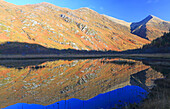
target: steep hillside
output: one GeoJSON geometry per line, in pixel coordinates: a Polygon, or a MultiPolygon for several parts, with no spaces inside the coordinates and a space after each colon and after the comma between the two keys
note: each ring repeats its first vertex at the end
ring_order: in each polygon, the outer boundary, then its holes
{"type": "Polygon", "coordinates": [[[165,47],[170,47],[170,32],[168,33],[163,33],[165,34],[161,37],[154,40],[149,44],[143,46],[143,48],[158,48],[162,47],[167,48],[165,47]]]}
{"type": "Polygon", "coordinates": [[[146,40],[130,33],[130,28],[126,26],[121,24],[120,22],[116,22],[105,16],[101,15],[94,11],[88,8],[83,8],[72,10],[65,8],[61,8],[51,4],[43,2],[38,4],[30,5],[24,5],[20,6],[9,3],[2,0],[0,2],[0,43],[4,43],[8,41],[13,42],[25,42],[35,44],[39,44],[48,48],[65,49],[72,48],[70,49],[89,50],[114,50],[119,51],[138,48],[147,43],[150,42],[146,40]]]}
{"type": "Polygon", "coordinates": [[[168,33],[164,33],[164,35],[156,39],[155,39],[149,44],[144,45],[143,47],[139,49],[129,50],[121,52],[122,53],[137,53],[135,54],[143,53],[141,54],[146,53],[170,53],[170,32],[168,33]]]}
{"type": "Polygon", "coordinates": [[[152,15],[150,15],[143,20],[139,22],[133,23],[131,25],[131,33],[135,34],[141,37],[152,41],[153,40],[163,35],[164,32],[168,32],[170,28],[170,22],[166,21],[164,21],[152,15]]]}
{"type": "Polygon", "coordinates": [[[137,23],[128,23],[124,21],[120,20],[104,15],[102,15],[88,8],[82,8],[74,10],[71,10],[67,8],[62,8],[45,2],[31,5],[15,5],[1,0],[0,3],[0,43],[2,44],[8,42],[18,42],[36,44],[49,48],[61,49],[65,49],[90,50],[104,50],[102,51],[109,50],[120,51],[139,48],[146,44],[151,43],[149,41],[161,36],[163,32],[167,31],[170,27],[170,23],[157,18],[153,16],[148,17],[142,21],[137,23]]]}

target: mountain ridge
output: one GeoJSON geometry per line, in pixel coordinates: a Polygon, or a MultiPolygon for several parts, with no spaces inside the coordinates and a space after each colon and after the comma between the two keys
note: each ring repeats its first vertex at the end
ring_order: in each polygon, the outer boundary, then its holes
{"type": "Polygon", "coordinates": [[[46,2],[36,4],[24,5],[15,5],[4,1],[0,6],[0,13],[2,16],[0,19],[0,43],[11,42],[23,42],[42,45],[48,48],[63,49],[89,50],[94,50],[103,51],[107,50],[120,51],[139,48],[146,44],[151,42],[136,35],[131,33],[130,27],[123,25],[121,20],[117,20],[117,22],[113,22],[110,18],[104,16],[91,9],[83,8],[73,10],[66,8],[62,8],[46,2]],[[11,5],[9,9],[9,4],[11,5]]]}
{"type": "Polygon", "coordinates": [[[116,18],[106,15],[103,14],[103,16],[104,16],[110,19],[114,22],[118,23],[125,26],[130,27],[130,24],[132,24],[123,20],[120,20],[116,18]]]}
{"type": "Polygon", "coordinates": [[[151,41],[161,36],[161,34],[162,36],[164,32],[168,32],[170,28],[170,23],[169,21],[165,21],[155,16],[151,15],[147,16],[146,18],[139,22],[135,22],[131,24],[131,33],[139,36],[146,39],[151,41]]]}

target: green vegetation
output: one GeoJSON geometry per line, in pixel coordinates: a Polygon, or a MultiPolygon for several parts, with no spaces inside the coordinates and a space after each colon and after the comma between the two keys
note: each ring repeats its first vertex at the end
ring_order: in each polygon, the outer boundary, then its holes
{"type": "Polygon", "coordinates": [[[170,47],[170,30],[169,33],[164,33],[164,35],[163,36],[152,41],[151,44],[144,45],[143,48],[148,48],[159,47],[157,48],[164,47],[170,47]]]}

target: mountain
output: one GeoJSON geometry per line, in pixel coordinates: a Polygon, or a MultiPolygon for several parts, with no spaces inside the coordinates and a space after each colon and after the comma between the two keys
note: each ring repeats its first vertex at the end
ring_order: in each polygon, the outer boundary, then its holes
{"type": "Polygon", "coordinates": [[[164,32],[168,32],[170,29],[170,22],[166,21],[164,21],[152,15],[150,15],[143,20],[139,22],[133,23],[131,25],[131,33],[135,34],[141,37],[152,41],[153,40],[163,35],[164,32]]]}
{"type": "MultiPolygon", "coordinates": [[[[20,5],[15,5],[1,0],[0,3],[0,44],[11,42],[37,44],[44,47],[49,48],[60,49],[58,50],[65,49],[88,50],[100,50],[105,51],[107,50],[122,51],[130,49],[134,49],[139,48],[146,44],[151,42],[145,38],[141,37],[137,32],[131,32],[131,30],[139,31],[143,30],[133,27],[134,23],[129,23],[104,15],[102,15],[88,8],[82,8],[73,10],[66,8],[62,8],[46,2],[36,4],[20,5]]],[[[166,31],[161,27],[159,31],[159,28],[153,27],[155,28],[151,28],[153,34],[157,34],[156,38],[157,37],[161,36],[161,33],[166,31]]],[[[161,20],[163,23],[162,25],[168,26],[169,29],[169,23],[161,20]]]]}

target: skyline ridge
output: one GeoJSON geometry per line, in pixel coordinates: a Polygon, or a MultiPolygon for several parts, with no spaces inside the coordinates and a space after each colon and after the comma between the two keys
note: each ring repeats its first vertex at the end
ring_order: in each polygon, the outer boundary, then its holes
{"type": "MultiPolygon", "coordinates": [[[[164,8],[160,8],[165,10],[162,11],[161,13],[155,10],[157,8],[159,9],[159,7],[155,7],[156,8],[149,10],[144,9],[146,8],[142,8],[143,12],[142,13],[138,12],[133,13],[133,15],[134,16],[130,16],[132,13],[133,12],[128,11],[128,10],[130,10],[129,9],[124,6],[125,7],[122,7],[121,5],[122,4],[124,5],[124,2],[120,3],[116,6],[121,6],[121,7],[117,7],[117,8],[113,5],[113,7],[110,5],[112,7],[107,6],[108,7],[109,7],[109,10],[101,6],[96,6],[95,8],[91,5],[90,4],[90,2],[88,3],[89,5],[85,4],[81,1],[81,3],[72,3],[76,6],[69,6],[69,4],[67,2],[70,2],[68,1],[66,2],[66,1],[60,4],[61,3],[57,3],[60,1],[61,2],[63,1],[44,0],[45,1],[39,0],[33,2],[33,1],[24,0],[26,1],[24,2],[25,1],[17,2],[9,0],[1,0],[4,1],[18,5],[22,4],[23,5],[29,4],[31,5],[35,4],[44,3],[52,4],[59,7],[72,9],[73,10],[86,7],[87,8],[97,12],[100,14],[102,14],[110,16],[115,18],[120,19],[127,22],[136,22],[141,20],[141,18],[143,18],[149,15],[153,15],[156,16],[161,19],[166,21],[170,21],[169,16],[169,15],[165,14],[168,16],[163,17],[163,13],[164,13],[168,12],[169,8],[167,9],[163,9],[167,6],[165,6],[164,8]],[[114,7],[116,8],[115,9],[111,9],[114,7]],[[125,12],[127,13],[125,14],[123,14],[125,12]],[[158,14],[162,14],[161,16],[158,14]],[[126,12],[126,11],[127,9],[128,12],[126,12]],[[118,11],[122,11],[120,12],[118,11]],[[82,5],[83,4],[85,5],[82,5]],[[152,12],[153,11],[155,12],[152,12]],[[123,13],[122,12],[123,11],[123,13]]],[[[130,7],[133,9],[130,9],[131,11],[135,11],[136,9],[136,11],[139,10],[134,7],[130,7]]],[[[165,2],[167,1],[166,0],[161,1],[164,2],[165,4],[169,4],[165,2]]],[[[114,3],[115,3],[115,1],[111,2],[110,0],[110,3],[114,3]]],[[[134,1],[132,0],[130,1],[128,2],[130,2],[134,1]]],[[[108,1],[107,5],[108,3],[109,5],[109,0],[108,1]]],[[[162,7],[161,3],[160,6],[162,7]]],[[[101,2],[100,5],[102,5],[101,2]]],[[[104,2],[103,4],[105,5],[104,2]]],[[[77,0],[73,0],[75,1],[77,0]]],[[[162,10],[158,10],[160,11],[162,10]]]]}
{"type": "MultiPolygon", "coordinates": [[[[95,10],[88,7],[82,7],[75,9],[71,9],[67,7],[61,7],[56,5],[52,3],[46,2],[41,2],[39,3],[28,4],[22,5],[18,5],[18,6],[32,5],[45,4],[53,5],[57,7],[70,9],[71,10],[76,10],[83,9],[84,8],[89,9],[96,12],[101,15],[105,15],[113,18],[119,20],[129,23],[134,23],[139,22],[147,18],[147,17],[151,17],[150,16],[154,18],[155,17],[161,20],[164,20],[152,14],[148,14],[147,16],[143,17],[143,19],[142,20],[129,22],[125,20],[114,17],[106,14],[101,14],[96,11],[95,10]]],[[[0,1],[4,1],[8,3],[11,3],[4,0],[0,0],[0,1]]],[[[169,21],[165,20],[164,21],[170,22],[170,19],[169,21]]],[[[11,4],[17,5],[13,3],[11,4]]]]}
{"type": "Polygon", "coordinates": [[[44,2],[45,3],[41,3],[29,5],[24,5],[20,6],[16,5],[6,2],[1,2],[0,11],[1,9],[1,20],[0,25],[1,30],[0,41],[2,43],[8,41],[12,41],[13,42],[17,41],[22,42],[33,43],[41,45],[49,48],[64,49],[89,50],[101,50],[105,51],[108,50],[123,51],[129,49],[133,49],[142,47],[142,45],[146,44],[158,37],[162,36],[163,32],[168,31],[170,27],[170,23],[162,20],[155,19],[151,20],[146,17],[143,22],[140,21],[136,23],[131,23],[101,14],[89,8],[81,8],[74,10],[67,8],[62,8],[53,4],[44,2]]]}

